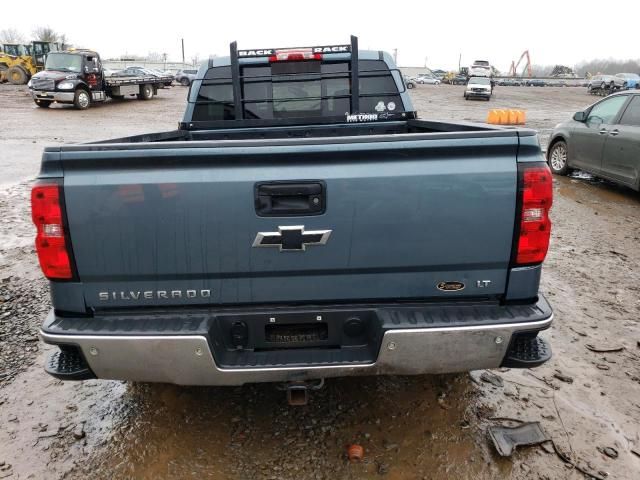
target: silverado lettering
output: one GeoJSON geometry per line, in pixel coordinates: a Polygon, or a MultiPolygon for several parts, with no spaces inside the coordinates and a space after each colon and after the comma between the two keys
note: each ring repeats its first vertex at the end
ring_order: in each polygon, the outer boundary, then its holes
{"type": "Polygon", "coordinates": [[[99,292],[98,297],[100,301],[119,300],[138,300],[141,296],[145,299],[154,299],[187,298],[211,298],[211,289],[199,289],[201,290],[192,289],[188,290],[173,290],[169,291],[163,290],[133,291],[121,291],[99,292]]]}

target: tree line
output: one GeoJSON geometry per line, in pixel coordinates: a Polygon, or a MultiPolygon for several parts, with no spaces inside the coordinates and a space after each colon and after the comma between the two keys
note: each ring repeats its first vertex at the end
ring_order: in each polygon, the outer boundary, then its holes
{"type": "Polygon", "coordinates": [[[540,76],[544,77],[549,76],[555,76],[561,74],[569,74],[574,73],[580,77],[586,77],[590,75],[603,74],[607,74],[614,75],[618,73],[635,73],[640,74],[640,60],[620,60],[609,58],[611,59],[595,59],[581,62],[577,64],[572,68],[567,66],[557,65],[542,65],[536,64],[532,65],[532,73],[533,77],[540,76]]]}
{"type": "MultiPolygon", "coordinates": [[[[39,41],[57,43],[65,48],[70,46],[68,36],[64,33],[58,32],[48,26],[41,26],[35,28],[32,32],[32,40],[39,41]]],[[[12,28],[9,28],[0,30],[0,44],[25,44],[28,42],[25,36],[19,30],[12,28]]]]}

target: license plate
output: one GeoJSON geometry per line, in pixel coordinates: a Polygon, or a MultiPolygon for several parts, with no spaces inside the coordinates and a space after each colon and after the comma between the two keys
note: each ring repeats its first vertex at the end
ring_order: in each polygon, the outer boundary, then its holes
{"type": "Polygon", "coordinates": [[[302,343],[323,341],[328,339],[328,327],[326,323],[321,323],[299,324],[288,324],[276,325],[270,324],[265,326],[265,338],[267,342],[284,344],[291,343],[302,343]]]}

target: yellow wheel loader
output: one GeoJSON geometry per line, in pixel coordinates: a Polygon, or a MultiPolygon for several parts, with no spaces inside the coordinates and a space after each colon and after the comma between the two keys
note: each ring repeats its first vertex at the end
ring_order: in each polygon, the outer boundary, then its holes
{"type": "Polygon", "coordinates": [[[30,45],[8,44],[2,45],[2,52],[0,52],[0,82],[7,81],[16,85],[26,84],[35,73],[44,69],[46,55],[50,52],[59,50],[58,44],[50,42],[33,41],[30,45]]]}

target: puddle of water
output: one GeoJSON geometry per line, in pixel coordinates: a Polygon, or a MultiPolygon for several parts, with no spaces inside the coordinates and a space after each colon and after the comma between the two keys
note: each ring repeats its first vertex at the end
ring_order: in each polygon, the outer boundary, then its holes
{"type": "Polygon", "coordinates": [[[591,204],[596,203],[611,204],[640,205],[640,194],[630,189],[593,176],[585,172],[576,171],[567,177],[555,176],[554,178],[558,184],[557,192],[561,195],[583,203],[591,204]]]}
{"type": "Polygon", "coordinates": [[[330,380],[324,389],[313,393],[309,405],[302,407],[288,407],[283,392],[268,384],[218,388],[94,381],[78,383],[62,383],[45,376],[37,366],[22,375],[29,380],[20,387],[18,380],[6,390],[12,411],[20,420],[7,439],[0,430],[0,444],[6,440],[20,446],[13,452],[0,452],[14,467],[14,472],[21,476],[57,473],[71,477],[114,478],[352,478],[379,478],[382,473],[389,479],[420,478],[434,479],[469,478],[487,479],[509,474],[512,464],[495,459],[480,431],[479,414],[484,412],[477,390],[467,375],[447,376],[345,378],[330,380]],[[350,464],[346,458],[346,447],[353,442],[364,446],[365,460],[358,464],[350,464]],[[79,440],[73,437],[72,430],[83,423],[87,438],[79,440]],[[65,427],[61,435],[37,439],[65,427]],[[20,400],[17,395],[35,400],[29,405],[20,400]],[[49,425],[44,434],[39,431],[41,423],[49,425]]]}
{"type": "Polygon", "coordinates": [[[594,177],[590,173],[579,170],[575,170],[569,174],[568,177],[570,178],[581,179],[590,180],[594,180],[594,177]]]}

